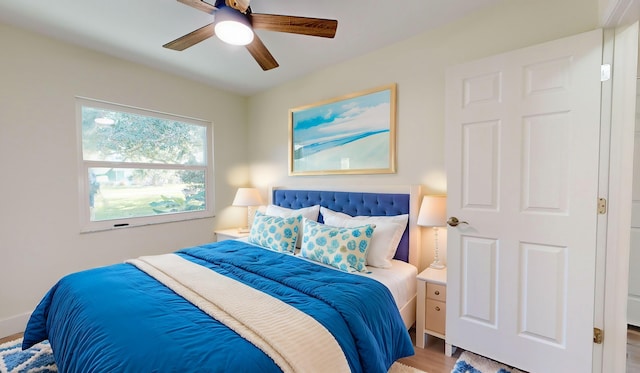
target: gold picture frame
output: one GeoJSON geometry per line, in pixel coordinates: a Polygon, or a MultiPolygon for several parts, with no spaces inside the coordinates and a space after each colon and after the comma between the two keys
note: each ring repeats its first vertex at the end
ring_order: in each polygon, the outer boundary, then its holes
{"type": "Polygon", "coordinates": [[[383,174],[396,172],[396,110],[397,88],[395,83],[295,108],[289,110],[289,175],[367,174],[383,174]]]}

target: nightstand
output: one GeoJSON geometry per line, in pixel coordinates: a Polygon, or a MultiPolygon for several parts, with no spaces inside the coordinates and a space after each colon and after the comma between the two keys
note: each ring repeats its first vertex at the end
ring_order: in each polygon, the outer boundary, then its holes
{"type": "MultiPolygon", "coordinates": [[[[417,298],[416,331],[416,346],[424,349],[425,340],[429,335],[445,339],[446,311],[446,289],[447,269],[438,269],[428,268],[417,275],[417,298]]],[[[445,343],[445,356],[451,356],[456,349],[451,344],[445,343]]]]}
{"type": "Polygon", "coordinates": [[[237,228],[233,228],[229,229],[217,230],[213,232],[215,233],[217,238],[217,242],[223,241],[225,240],[241,238],[247,237],[249,236],[249,232],[239,232],[237,228]]]}

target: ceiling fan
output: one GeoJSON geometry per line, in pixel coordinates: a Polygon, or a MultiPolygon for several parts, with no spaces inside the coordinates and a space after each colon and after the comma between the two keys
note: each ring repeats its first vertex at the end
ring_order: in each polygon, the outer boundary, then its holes
{"type": "Polygon", "coordinates": [[[244,45],[264,71],[279,67],[278,63],[253,30],[257,29],[321,37],[334,38],[337,28],[337,20],[280,15],[252,13],[249,4],[251,0],[216,0],[214,6],[202,0],[176,0],[182,3],[207,13],[214,15],[214,22],[163,45],[163,47],[174,50],[181,51],[215,35],[227,43],[239,45],[244,45]]]}

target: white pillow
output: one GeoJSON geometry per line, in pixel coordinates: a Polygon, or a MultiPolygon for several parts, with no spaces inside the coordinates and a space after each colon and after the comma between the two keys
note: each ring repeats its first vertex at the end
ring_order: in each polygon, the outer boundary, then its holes
{"type": "MultiPolygon", "coordinates": [[[[266,215],[286,218],[289,217],[301,216],[307,219],[317,222],[320,209],[320,205],[316,205],[308,207],[297,209],[291,209],[279,206],[273,205],[268,205],[265,212],[266,215]]],[[[296,241],[296,247],[300,249],[302,238],[302,226],[301,222],[298,226],[298,237],[296,241]]]]}
{"type": "Polygon", "coordinates": [[[367,254],[366,264],[371,266],[381,268],[391,268],[392,264],[390,260],[394,257],[400,241],[408,223],[408,214],[389,216],[357,216],[353,217],[347,214],[334,211],[322,206],[320,210],[323,216],[325,224],[337,227],[355,227],[367,224],[376,225],[367,254]]]}

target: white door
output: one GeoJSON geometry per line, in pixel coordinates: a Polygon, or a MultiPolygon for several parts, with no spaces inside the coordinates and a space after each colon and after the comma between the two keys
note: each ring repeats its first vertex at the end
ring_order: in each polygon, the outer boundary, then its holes
{"type": "Polygon", "coordinates": [[[602,30],[597,30],[575,36],[453,67],[447,71],[446,92],[446,147],[448,198],[448,214],[468,223],[448,230],[448,259],[446,340],[453,345],[531,372],[591,372],[592,364],[600,113],[600,69],[602,54],[602,30]]]}

